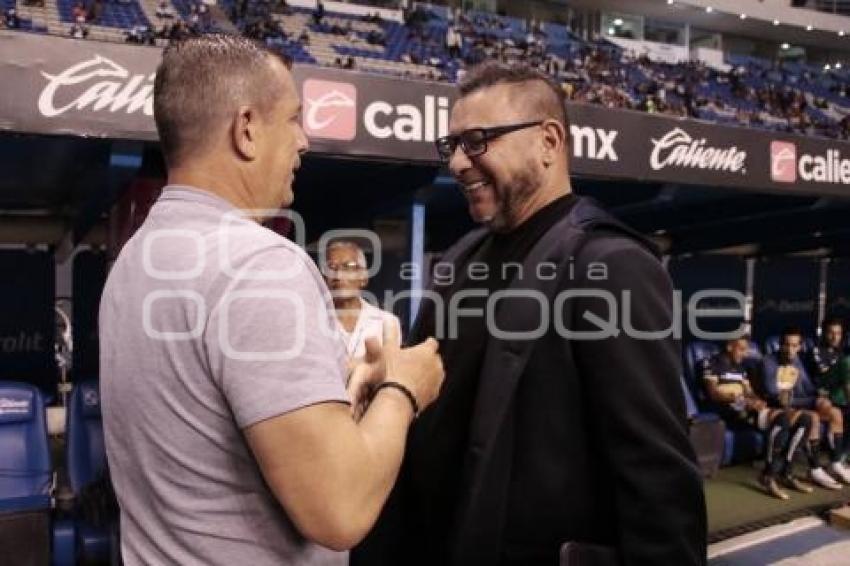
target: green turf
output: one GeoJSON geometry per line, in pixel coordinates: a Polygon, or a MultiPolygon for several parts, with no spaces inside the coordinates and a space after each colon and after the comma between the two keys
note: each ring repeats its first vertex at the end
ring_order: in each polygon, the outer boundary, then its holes
{"type": "Polygon", "coordinates": [[[758,482],[759,467],[741,466],[722,468],[714,477],[705,481],[705,489],[708,512],[708,521],[710,537],[714,540],[774,522],[780,522],[795,515],[801,515],[850,502],[850,486],[845,486],[841,491],[833,491],[817,488],[810,494],[804,494],[786,489],[792,499],[784,501],[766,495],[758,482]]]}

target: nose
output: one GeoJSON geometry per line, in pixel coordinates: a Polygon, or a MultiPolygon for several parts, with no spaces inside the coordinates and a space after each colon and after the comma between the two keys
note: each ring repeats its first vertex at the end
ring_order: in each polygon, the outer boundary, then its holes
{"type": "Polygon", "coordinates": [[[300,156],[308,151],[309,147],[309,141],[300,123],[297,128],[297,150],[300,156]]]}
{"type": "Polygon", "coordinates": [[[454,176],[459,178],[464,171],[472,167],[472,162],[471,160],[462,149],[461,145],[459,143],[450,157],[448,164],[449,165],[449,169],[454,176]]]}

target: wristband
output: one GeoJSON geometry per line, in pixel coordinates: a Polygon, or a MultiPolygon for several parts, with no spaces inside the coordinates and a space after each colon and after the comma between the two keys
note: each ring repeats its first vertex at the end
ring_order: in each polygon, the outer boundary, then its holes
{"type": "Polygon", "coordinates": [[[414,418],[418,416],[419,412],[419,406],[413,393],[403,384],[393,381],[384,381],[377,386],[376,393],[385,388],[390,388],[395,389],[403,393],[409,401],[413,410],[414,418]]]}

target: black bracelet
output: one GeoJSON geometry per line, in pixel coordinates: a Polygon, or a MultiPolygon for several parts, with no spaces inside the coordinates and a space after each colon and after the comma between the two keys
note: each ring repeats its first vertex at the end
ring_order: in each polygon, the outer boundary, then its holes
{"type": "Polygon", "coordinates": [[[414,418],[418,416],[419,410],[419,406],[415,397],[408,387],[400,383],[393,381],[384,381],[378,385],[375,391],[375,394],[385,388],[393,388],[403,393],[407,398],[411,404],[413,410],[414,418]]]}

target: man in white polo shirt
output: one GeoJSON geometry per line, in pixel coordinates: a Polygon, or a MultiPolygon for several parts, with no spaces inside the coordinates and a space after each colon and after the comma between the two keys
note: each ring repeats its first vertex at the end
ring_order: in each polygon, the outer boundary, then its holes
{"type": "Polygon", "coordinates": [[[382,310],[363,299],[361,295],[368,282],[367,264],[365,255],[362,249],[357,243],[347,240],[337,240],[330,243],[327,248],[323,270],[333,301],[349,360],[355,362],[364,358],[366,353],[366,339],[374,338],[383,345],[385,328],[395,329],[394,336],[398,337],[398,346],[401,342],[400,320],[393,313],[382,310]]]}
{"type": "Polygon", "coordinates": [[[259,224],[262,220],[293,201],[292,181],[308,143],[300,123],[301,106],[287,62],[264,47],[242,37],[211,34],[171,44],[164,52],[154,86],[154,114],[170,182],[138,231],[123,248],[108,277],[100,305],[101,386],[104,434],[110,472],[121,511],[121,548],[124,564],[234,565],[347,564],[347,553],[372,527],[398,474],[409,425],[418,411],[435,400],[444,374],[433,339],[407,350],[369,343],[370,366],[360,365],[353,383],[379,385],[367,411],[355,421],[350,401],[359,404],[361,391],[345,389],[346,355],[337,331],[330,296],[317,268],[303,250],[259,224]]]}

